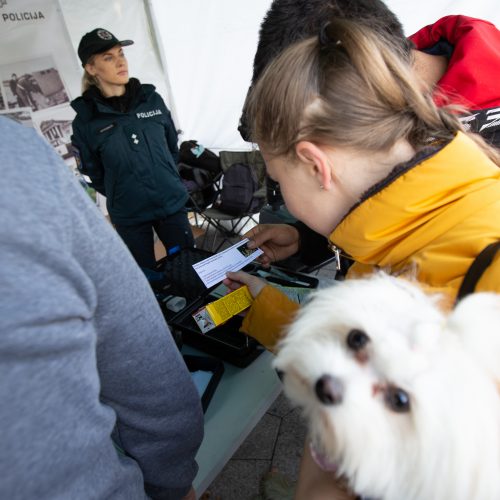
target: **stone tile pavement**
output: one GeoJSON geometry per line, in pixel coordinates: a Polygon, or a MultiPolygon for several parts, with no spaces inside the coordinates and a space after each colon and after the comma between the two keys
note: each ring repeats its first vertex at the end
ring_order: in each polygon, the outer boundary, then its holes
{"type": "Polygon", "coordinates": [[[291,407],[284,395],[280,394],[277,399],[209,487],[203,498],[213,500],[252,500],[259,492],[259,485],[262,477],[273,467],[293,481],[296,479],[306,433],[306,428],[298,410],[291,407]]]}

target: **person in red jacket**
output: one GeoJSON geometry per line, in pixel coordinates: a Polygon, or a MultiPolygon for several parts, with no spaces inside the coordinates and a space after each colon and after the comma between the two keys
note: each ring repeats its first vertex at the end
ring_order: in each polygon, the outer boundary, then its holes
{"type": "MultiPolygon", "coordinates": [[[[478,133],[490,143],[500,147],[500,89],[498,83],[500,72],[500,32],[491,22],[461,15],[450,15],[440,19],[433,24],[424,27],[408,38],[415,46],[415,54],[419,52],[437,56],[443,56],[447,62],[445,71],[435,85],[434,94],[435,101],[438,106],[451,103],[459,105],[471,112],[471,116],[467,116],[462,119],[473,131],[478,133]]],[[[419,70],[418,64],[415,69],[419,70]]]]}

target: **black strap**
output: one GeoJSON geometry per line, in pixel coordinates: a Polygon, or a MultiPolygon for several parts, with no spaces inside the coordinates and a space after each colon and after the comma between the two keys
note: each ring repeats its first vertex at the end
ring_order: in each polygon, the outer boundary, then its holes
{"type": "Polygon", "coordinates": [[[489,245],[480,252],[469,268],[463,280],[457,295],[457,302],[469,294],[473,293],[478,282],[486,269],[491,263],[493,259],[500,247],[500,240],[489,245]]]}

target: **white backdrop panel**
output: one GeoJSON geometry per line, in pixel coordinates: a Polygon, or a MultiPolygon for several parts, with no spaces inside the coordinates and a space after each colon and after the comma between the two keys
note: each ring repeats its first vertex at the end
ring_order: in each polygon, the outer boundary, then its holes
{"type": "Polygon", "coordinates": [[[77,90],[79,79],[78,66],[70,46],[68,35],[63,22],[57,0],[36,1],[32,0],[14,0],[0,6],[0,11],[2,22],[0,28],[0,37],[1,45],[0,64],[6,64],[24,61],[32,61],[40,58],[51,57],[56,64],[70,98],[75,98],[78,94],[77,90]],[[38,20],[31,19],[12,21],[9,16],[21,16],[23,13],[30,16],[41,15],[38,20]]]}
{"type": "Polygon", "coordinates": [[[250,145],[242,140],[236,130],[243,103],[251,78],[253,58],[256,50],[260,24],[272,0],[187,0],[179,1],[151,0],[151,6],[157,29],[157,37],[164,55],[166,69],[171,86],[172,97],[175,103],[180,127],[184,132],[180,140],[195,139],[211,149],[231,149],[236,150],[249,149],[250,145]]]}

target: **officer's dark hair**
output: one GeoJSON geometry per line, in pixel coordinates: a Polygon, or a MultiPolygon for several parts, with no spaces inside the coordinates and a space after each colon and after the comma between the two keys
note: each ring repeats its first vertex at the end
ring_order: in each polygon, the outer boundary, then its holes
{"type": "MultiPolygon", "coordinates": [[[[260,28],[258,46],[254,59],[252,80],[249,92],[268,64],[285,49],[293,43],[318,34],[322,26],[334,17],[353,20],[383,34],[385,39],[391,41],[404,58],[410,58],[412,45],[405,36],[402,25],[395,14],[380,0],[274,0],[265,16],[260,28]]],[[[244,140],[249,140],[249,131],[246,117],[245,104],[238,128],[244,140]]]]}

